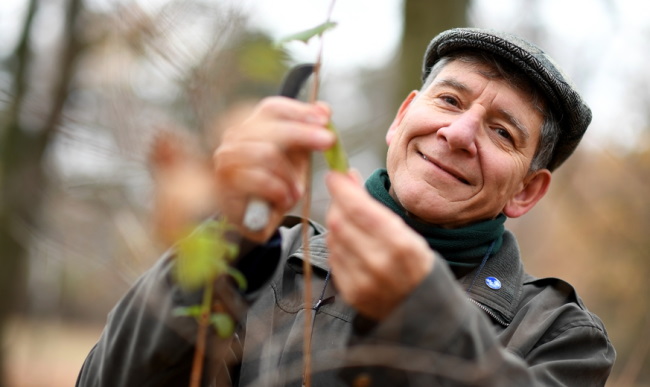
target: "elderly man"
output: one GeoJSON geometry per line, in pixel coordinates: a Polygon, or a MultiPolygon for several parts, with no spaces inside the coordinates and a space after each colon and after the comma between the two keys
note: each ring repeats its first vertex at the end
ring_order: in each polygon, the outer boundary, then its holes
{"type": "MultiPolygon", "coordinates": [[[[576,148],[591,119],[591,112],[565,76],[540,49],[510,34],[474,29],[453,29],[434,37],[425,53],[422,89],[406,96],[386,134],[388,149],[386,169],[377,171],[362,186],[354,175],[330,173],[326,182],[332,198],[326,228],[310,222],[310,263],[314,270],[312,302],[306,306],[302,298],[304,249],[301,245],[302,225],[284,215],[304,194],[301,184],[311,152],[330,148],[335,138],[324,128],[331,114],[325,104],[312,105],[280,97],[266,98],[248,120],[227,132],[215,155],[215,173],[220,189],[217,199],[222,215],[240,225],[249,197],[266,200],[272,208],[268,227],[254,234],[239,226],[247,241],[237,265],[250,281],[244,298],[250,305],[245,312],[233,313],[241,323],[236,337],[227,343],[232,352],[210,351],[205,383],[215,380],[240,385],[299,385],[303,382],[302,361],[304,319],[312,315],[312,376],[313,385],[460,386],[603,386],[616,356],[601,321],[587,310],[569,283],[553,278],[537,279],[525,273],[515,237],[503,228],[505,219],[523,216],[547,193],[552,173],[576,148]]],[[[196,295],[183,293],[168,275],[175,262],[169,255],[144,275],[112,312],[104,333],[84,365],[77,385],[186,385],[194,347],[195,321],[172,316],[173,307],[196,303],[196,295]]]]}

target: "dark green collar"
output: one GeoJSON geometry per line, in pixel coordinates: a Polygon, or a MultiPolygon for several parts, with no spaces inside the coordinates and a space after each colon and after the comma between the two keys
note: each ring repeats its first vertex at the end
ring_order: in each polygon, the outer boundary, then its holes
{"type": "Polygon", "coordinates": [[[491,254],[495,253],[501,248],[504,229],[505,215],[501,214],[495,219],[484,221],[460,228],[454,229],[445,229],[416,220],[410,217],[406,212],[389,194],[390,183],[386,169],[379,169],[372,174],[366,182],[366,188],[373,197],[388,207],[397,214],[412,228],[426,239],[430,247],[442,255],[451,266],[462,267],[476,267],[481,263],[491,244],[495,242],[491,254]]]}

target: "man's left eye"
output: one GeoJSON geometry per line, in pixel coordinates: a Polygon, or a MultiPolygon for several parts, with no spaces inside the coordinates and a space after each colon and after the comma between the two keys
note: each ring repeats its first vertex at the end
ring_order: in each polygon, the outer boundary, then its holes
{"type": "Polygon", "coordinates": [[[512,141],[512,137],[511,135],[506,129],[502,128],[496,128],[495,130],[498,135],[504,138],[512,141]]]}

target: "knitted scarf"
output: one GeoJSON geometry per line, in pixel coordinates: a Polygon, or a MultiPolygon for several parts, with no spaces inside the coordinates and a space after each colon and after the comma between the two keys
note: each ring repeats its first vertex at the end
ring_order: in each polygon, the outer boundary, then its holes
{"type": "Polygon", "coordinates": [[[397,214],[413,229],[426,239],[430,247],[442,255],[450,266],[465,267],[473,268],[479,266],[491,245],[495,242],[491,252],[493,254],[498,251],[502,244],[502,238],[504,230],[505,215],[501,214],[495,219],[480,222],[464,227],[453,229],[445,229],[416,220],[410,217],[406,212],[389,194],[390,182],[386,169],[379,169],[372,174],[365,183],[366,188],[373,197],[388,207],[397,214]]]}

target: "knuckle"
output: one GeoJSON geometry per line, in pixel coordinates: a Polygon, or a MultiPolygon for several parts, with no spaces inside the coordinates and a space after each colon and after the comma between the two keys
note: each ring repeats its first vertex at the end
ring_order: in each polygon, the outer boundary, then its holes
{"type": "Polygon", "coordinates": [[[276,111],[286,106],[286,102],[284,98],[277,96],[271,96],[265,98],[261,100],[258,106],[258,112],[266,114],[271,113],[276,111]]]}
{"type": "Polygon", "coordinates": [[[238,159],[235,157],[237,153],[233,146],[229,145],[222,145],[214,151],[213,156],[213,164],[215,173],[220,174],[228,171],[228,169],[232,169],[235,164],[236,164],[238,159]]]}
{"type": "Polygon", "coordinates": [[[270,179],[265,186],[266,195],[268,195],[268,198],[274,202],[280,203],[286,200],[288,194],[288,190],[286,185],[274,179],[270,179]]]}

